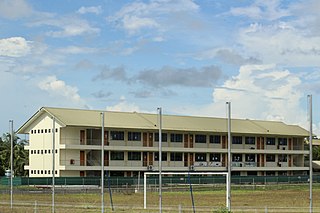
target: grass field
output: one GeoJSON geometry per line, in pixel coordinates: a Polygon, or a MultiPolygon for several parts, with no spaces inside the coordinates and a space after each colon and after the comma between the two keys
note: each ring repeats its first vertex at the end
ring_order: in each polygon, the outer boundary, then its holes
{"type": "MultiPolygon", "coordinates": [[[[276,185],[250,187],[237,186],[232,188],[232,212],[309,212],[309,185],[276,185]]],[[[52,197],[49,191],[48,193],[28,193],[14,194],[14,205],[12,211],[10,208],[10,194],[0,194],[0,213],[13,212],[19,213],[26,212],[52,212],[51,207],[52,197]]],[[[96,193],[79,193],[75,194],[65,193],[60,193],[55,195],[55,208],[56,212],[71,212],[75,213],[94,212],[101,212],[101,199],[98,189],[96,193]]],[[[157,192],[148,192],[147,201],[147,210],[143,210],[143,193],[119,193],[113,193],[114,212],[159,212],[158,207],[158,203],[159,197],[157,192]]],[[[196,189],[193,194],[196,212],[223,212],[226,198],[225,189],[219,187],[215,187],[200,191],[196,189]]],[[[163,192],[163,212],[192,212],[192,208],[190,192],[186,191],[176,192],[171,190],[163,192]]],[[[320,185],[314,185],[313,195],[314,205],[314,212],[320,212],[320,185]]],[[[105,202],[106,212],[111,212],[108,190],[105,191],[105,202]]]]}

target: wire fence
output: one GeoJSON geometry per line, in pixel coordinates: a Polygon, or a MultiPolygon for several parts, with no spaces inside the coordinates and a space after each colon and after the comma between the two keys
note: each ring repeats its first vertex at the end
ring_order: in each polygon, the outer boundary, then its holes
{"type": "MultiPolygon", "coordinates": [[[[288,184],[309,183],[309,176],[299,175],[301,176],[231,176],[231,184],[241,184],[239,185],[248,184],[265,184],[288,184]]],[[[55,177],[55,185],[66,185],[89,186],[100,186],[101,182],[101,177],[55,177]]],[[[113,187],[134,186],[143,185],[143,177],[110,177],[105,179],[104,177],[105,185],[109,182],[112,188],[113,187]]],[[[52,177],[13,177],[13,186],[34,185],[52,185],[52,177]]],[[[225,176],[217,175],[212,176],[191,176],[190,180],[192,184],[226,184],[225,176]]],[[[162,179],[162,184],[166,185],[179,184],[189,184],[188,176],[169,176],[171,177],[164,176],[162,179]]],[[[157,185],[158,183],[158,176],[154,175],[147,178],[147,184],[152,185],[152,184],[157,185]]],[[[2,177],[0,180],[0,185],[10,185],[10,178],[2,177]]],[[[320,183],[320,175],[313,175],[313,183],[320,183]]]]}

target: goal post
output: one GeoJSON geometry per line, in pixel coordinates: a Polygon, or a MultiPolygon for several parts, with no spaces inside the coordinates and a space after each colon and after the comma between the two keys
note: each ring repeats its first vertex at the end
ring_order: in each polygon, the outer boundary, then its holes
{"type": "MultiPolygon", "coordinates": [[[[228,184],[228,172],[161,172],[162,175],[200,175],[222,175],[226,176],[226,206],[228,209],[229,186],[230,187],[228,184]]],[[[144,209],[147,209],[147,179],[148,175],[159,175],[159,172],[145,172],[144,175],[144,209]]]]}

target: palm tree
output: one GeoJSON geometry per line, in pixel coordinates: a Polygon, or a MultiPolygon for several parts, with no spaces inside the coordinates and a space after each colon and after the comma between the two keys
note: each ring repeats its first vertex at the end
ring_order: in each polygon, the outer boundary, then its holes
{"type": "MultiPolygon", "coordinates": [[[[28,163],[28,151],[24,150],[24,145],[26,144],[26,140],[21,140],[15,133],[13,140],[14,166],[14,168],[13,166],[15,176],[23,176],[27,175],[27,173],[24,169],[24,165],[28,163]]],[[[10,138],[11,140],[11,135],[8,133],[4,134],[3,134],[2,138],[0,138],[0,176],[4,176],[5,172],[5,170],[10,169],[10,161],[11,143],[10,138]]]]}

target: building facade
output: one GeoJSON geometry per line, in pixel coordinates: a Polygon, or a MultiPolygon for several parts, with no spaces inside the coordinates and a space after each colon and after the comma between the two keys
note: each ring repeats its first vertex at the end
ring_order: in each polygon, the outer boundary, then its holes
{"type": "MultiPolygon", "coordinates": [[[[19,128],[18,134],[29,134],[29,145],[24,147],[29,151],[29,165],[24,166],[29,172],[29,177],[51,177],[53,170],[53,152],[55,156],[55,173],[56,177],[73,176],[100,176],[101,172],[102,136],[104,137],[104,161],[105,169],[112,176],[136,176],[147,171],[158,171],[159,153],[158,114],[116,112],[104,111],[104,133],[102,134],[102,111],[42,107],[24,124],[19,128]],[[55,144],[55,150],[53,150],[53,140],[55,144]]],[[[305,167],[304,156],[310,152],[304,149],[304,140],[308,135],[308,131],[296,125],[288,125],[282,122],[241,119],[231,119],[231,161],[232,175],[257,175],[261,176],[268,175],[298,175],[306,174],[309,169],[307,165],[305,167]]],[[[220,118],[162,115],[162,171],[182,171],[221,172],[227,170],[227,119],[220,118]]]]}

